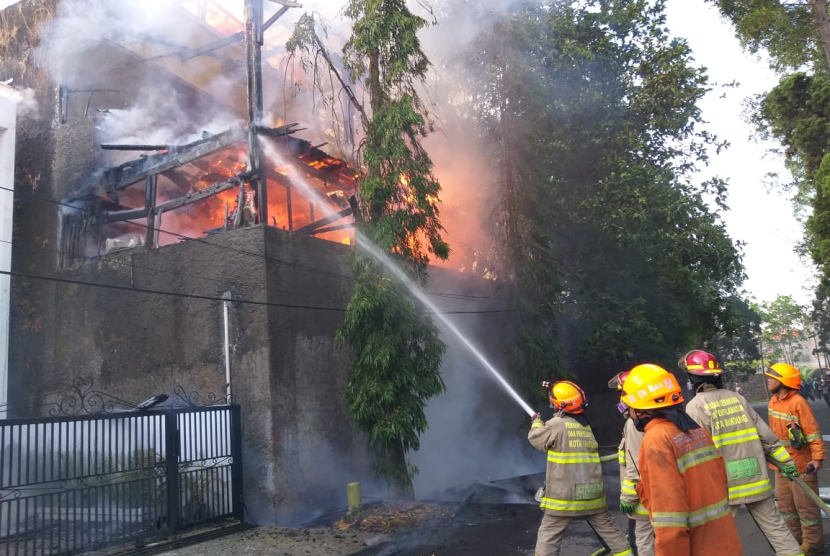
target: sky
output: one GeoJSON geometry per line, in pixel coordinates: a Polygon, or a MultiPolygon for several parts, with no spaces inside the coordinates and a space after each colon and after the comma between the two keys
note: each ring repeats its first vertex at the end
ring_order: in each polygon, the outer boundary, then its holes
{"type": "Polygon", "coordinates": [[[794,252],[795,245],[802,239],[802,227],[795,217],[791,202],[777,191],[767,192],[765,176],[770,172],[778,172],[784,177],[788,177],[781,158],[767,153],[775,144],[758,142],[751,138],[753,130],[742,118],[743,99],[769,90],[777,84],[778,78],[765,62],[743,51],[734,35],[730,23],[722,19],[716,9],[702,0],[668,0],[667,24],[673,35],[687,39],[697,63],[707,68],[711,81],[717,83],[739,82],[738,89],[715,89],[700,102],[704,118],[710,123],[707,129],[730,142],[731,147],[718,156],[713,156],[709,167],[702,171],[702,175],[716,175],[729,181],[727,204],[731,210],[722,215],[732,239],[745,242],[743,262],[748,276],[743,288],[760,302],[774,300],[777,295],[792,295],[799,303],[807,304],[811,301],[815,270],[812,264],[799,258],[794,252]]]}
{"type": "MultiPolygon", "coordinates": [[[[731,237],[746,244],[743,250],[747,279],[744,286],[748,294],[760,302],[773,300],[778,295],[790,295],[803,305],[811,302],[815,271],[813,266],[796,255],[793,250],[802,236],[802,226],[795,218],[790,200],[777,191],[766,191],[765,176],[771,171],[787,176],[781,159],[768,153],[773,144],[763,144],[751,139],[752,129],[742,118],[744,98],[770,90],[779,81],[765,62],[742,51],[729,23],[721,19],[715,8],[701,0],[668,0],[667,23],[672,34],[687,39],[697,63],[707,68],[711,81],[717,83],[739,82],[738,89],[715,89],[700,102],[704,117],[709,123],[708,129],[722,139],[728,140],[732,146],[719,156],[713,155],[709,167],[702,169],[701,177],[717,176],[729,180],[728,203],[731,210],[722,215],[731,237]]],[[[16,0],[0,0],[0,9],[12,4],[16,0]]]]}

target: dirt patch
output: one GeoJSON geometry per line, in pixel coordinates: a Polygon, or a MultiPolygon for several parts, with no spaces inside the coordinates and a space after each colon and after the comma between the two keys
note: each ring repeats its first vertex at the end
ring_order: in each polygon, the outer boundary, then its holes
{"type": "Polygon", "coordinates": [[[343,531],[334,527],[292,528],[268,527],[259,527],[250,530],[207,542],[165,552],[165,556],[233,556],[242,554],[280,556],[344,556],[354,554],[373,546],[389,541],[389,536],[381,533],[356,530],[343,531]]]}

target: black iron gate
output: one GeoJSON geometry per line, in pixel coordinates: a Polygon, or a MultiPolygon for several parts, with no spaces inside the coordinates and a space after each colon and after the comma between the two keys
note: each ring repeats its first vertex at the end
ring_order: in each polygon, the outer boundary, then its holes
{"type": "Polygon", "coordinates": [[[227,518],[242,519],[240,409],[238,404],[138,411],[82,416],[0,420],[0,556],[38,556],[74,554],[105,546],[167,534],[180,529],[227,518]]]}

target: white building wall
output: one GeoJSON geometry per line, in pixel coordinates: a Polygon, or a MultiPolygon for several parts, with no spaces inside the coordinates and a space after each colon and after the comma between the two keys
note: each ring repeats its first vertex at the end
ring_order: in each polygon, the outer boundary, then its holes
{"type": "MultiPolygon", "coordinates": [[[[8,86],[0,84],[0,271],[9,272],[11,268],[13,201],[14,175],[16,125],[16,103],[14,99],[14,91],[8,86]]],[[[8,358],[10,291],[10,275],[0,273],[0,419],[5,417],[8,391],[8,358]]]]}

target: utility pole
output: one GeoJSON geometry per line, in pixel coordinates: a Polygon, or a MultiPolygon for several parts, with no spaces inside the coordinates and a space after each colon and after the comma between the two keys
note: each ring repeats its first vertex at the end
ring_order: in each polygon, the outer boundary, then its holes
{"type": "MultiPolygon", "coordinates": [[[[757,336],[761,361],[762,372],[763,373],[766,368],[764,361],[762,333],[759,333],[757,336]]],[[[770,398],[770,394],[768,389],[764,383],[764,390],[768,399],[770,398]]]]}
{"type": "Polygon", "coordinates": [[[826,0],[810,0],[810,5],[814,21],[819,32],[827,60],[828,68],[830,68],[830,21],[828,21],[827,3],[826,0]]]}

